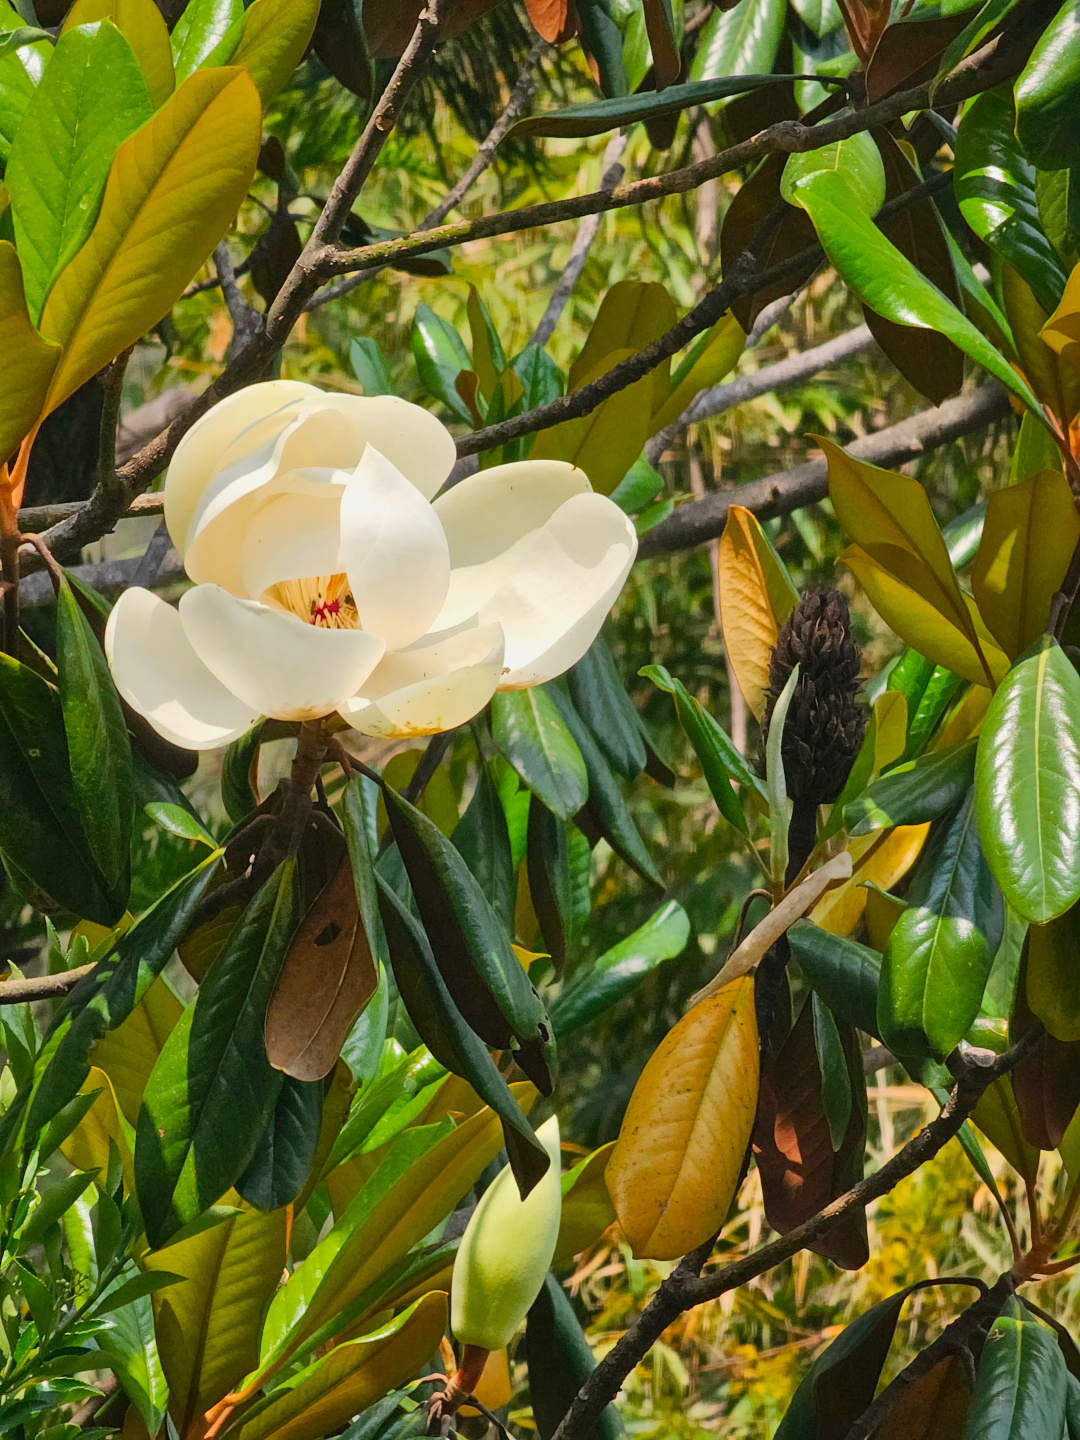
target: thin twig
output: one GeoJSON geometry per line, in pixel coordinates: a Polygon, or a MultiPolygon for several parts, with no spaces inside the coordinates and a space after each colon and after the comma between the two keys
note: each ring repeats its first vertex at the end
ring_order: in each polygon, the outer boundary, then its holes
{"type": "Polygon", "coordinates": [[[86,976],[95,971],[98,961],[90,964],[47,976],[0,981],[0,1005],[14,1004],[66,996],[86,976]]]}
{"type": "Polygon", "coordinates": [[[258,310],[244,299],[230,255],[227,242],[223,240],[214,251],[215,266],[228,313],[233,324],[233,334],[229,345],[228,358],[233,358],[253,339],[261,323],[261,316],[258,310]]]}

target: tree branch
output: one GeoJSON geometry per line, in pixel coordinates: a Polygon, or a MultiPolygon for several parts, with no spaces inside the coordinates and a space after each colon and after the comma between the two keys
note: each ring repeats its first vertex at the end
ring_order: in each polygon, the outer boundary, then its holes
{"type": "Polygon", "coordinates": [[[787,1235],[734,1262],[702,1275],[696,1272],[689,1256],[661,1285],[649,1303],[617,1343],[591,1373],[555,1432],[554,1440],[581,1440],[590,1433],[606,1405],[616,1396],[624,1380],[673,1320],[686,1310],[736,1289],[815,1242],[843,1217],[881,1197],[937,1153],[955,1136],[974,1108],[985,1089],[1027,1055],[1044,1032],[1038,1024],[1000,1057],[987,1050],[955,1051],[949,1063],[957,1082],[941,1112],[882,1167],[787,1235]]]}
{"type": "Polygon", "coordinates": [[[54,998],[66,995],[87,975],[95,971],[98,961],[90,964],[54,974],[33,978],[24,978],[0,981],[0,1006],[54,998]]]}
{"type": "MultiPolygon", "coordinates": [[[[824,459],[815,459],[775,475],[712,492],[701,499],[679,506],[672,514],[642,537],[638,552],[639,560],[690,548],[722,534],[730,505],[744,506],[763,520],[786,514],[824,498],[828,490],[827,465],[824,459]]],[[[852,455],[883,467],[895,467],[1012,413],[1005,389],[995,382],[986,382],[968,394],[950,400],[888,428],[857,438],[847,449],[852,455]]]]}

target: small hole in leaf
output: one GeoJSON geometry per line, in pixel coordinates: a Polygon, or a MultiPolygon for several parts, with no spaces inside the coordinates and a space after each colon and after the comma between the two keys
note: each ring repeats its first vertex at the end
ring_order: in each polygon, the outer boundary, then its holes
{"type": "Polygon", "coordinates": [[[337,922],[331,921],[324,928],[315,938],[314,943],[317,947],[323,947],[331,944],[342,934],[342,928],[337,922]]]}

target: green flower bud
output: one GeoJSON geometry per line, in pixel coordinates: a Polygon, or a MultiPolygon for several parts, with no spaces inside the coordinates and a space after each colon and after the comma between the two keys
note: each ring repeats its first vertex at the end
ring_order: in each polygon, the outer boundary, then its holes
{"type": "Polygon", "coordinates": [[[539,1293],[554,1253],[561,1216],[561,1187],[558,1118],[552,1117],[536,1132],[552,1163],[523,1201],[509,1165],[503,1169],[482,1196],[462,1238],[454,1266],[451,1293],[451,1328],[460,1343],[493,1352],[507,1345],[539,1293]]]}

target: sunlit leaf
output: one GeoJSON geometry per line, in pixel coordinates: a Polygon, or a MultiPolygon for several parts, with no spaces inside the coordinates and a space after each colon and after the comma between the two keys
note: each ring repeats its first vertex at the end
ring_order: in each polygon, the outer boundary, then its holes
{"type": "Polygon", "coordinates": [[[784,567],[755,517],[743,507],[731,505],[718,553],[721,618],[727,655],[748,705],[759,721],[764,716],[770,656],[780,628],[797,603],[799,597],[784,567]]]}
{"type": "Polygon", "coordinates": [[[150,0],[77,0],[64,21],[63,29],[65,33],[76,27],[97,21],[111,20],[129,44],[142,69],[155,107],[162,106],[174,91],[174,71],[168,30],[159,8],[150,0]]]}
{"type": "Polygon", "coordinates": [[[243,35],[231,58],[231,64],[248,70],[264,103],[269,101],[282,89],[303,57],[312,37],[319,10],[319,0],[255,0],[245,11],[243,35]]]}
{"type": "Polygon", "coordinates": [[[48,388],[60,355],[60,347],[42,339],[31,325],[24,294],[22,269],[14,246],[6,240],[0,240],[0,452],[9,457],[17,450],[20,442],[36,423],[43,409],[48,388]]]}

